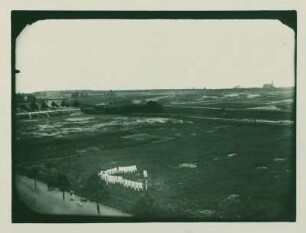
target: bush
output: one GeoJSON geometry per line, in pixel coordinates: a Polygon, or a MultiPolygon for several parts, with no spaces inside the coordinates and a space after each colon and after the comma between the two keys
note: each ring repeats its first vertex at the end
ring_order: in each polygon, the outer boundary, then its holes
{"type": "Polygon", "coordinates": [[[49,108],[46,102],[44,100],[41,105],[41,109],[46,110],[49,108]]]}
{"type": "Polygon", "coordinates": [[[59,106],[56,102],[52,101],[51,104],[52,107],[54,108],[58,108],[59,106]]]}
{"type": "Polygon", "coordinates": [[[157,218],[161,216],[161,208],[160,206],[152,196],[147,192],[141,196],[138,200],[133,208],[133,213],[136,217],[151,218],[157,218]]]}

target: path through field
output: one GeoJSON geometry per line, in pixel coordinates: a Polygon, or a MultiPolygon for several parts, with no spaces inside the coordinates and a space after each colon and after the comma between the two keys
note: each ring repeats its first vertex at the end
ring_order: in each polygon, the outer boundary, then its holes
{"type": "MultiPolygon", "coordinates": [[[[65,201],[62,198],[62,192],[55,190],[51,191],[47,191],[47,185],[37,180],[37,190],[34,189],[33,180],[28,178],[24,176],[17,176],[17,182],[16,182],[18,193],[20,197],[29,207],[35,211],[42,213],[53,214],[67,214],[74,215],[72,214],[83,215],[97,215],[96,203],[88,202],[80,202],[81,197],[74,195],[74,201],[70,200],[71,196],[67,193],[65,201]]],[[[99,204],[100,208],[100,215],[103,216],[130,217],[131,215],[105,205],[99,204]]]]}

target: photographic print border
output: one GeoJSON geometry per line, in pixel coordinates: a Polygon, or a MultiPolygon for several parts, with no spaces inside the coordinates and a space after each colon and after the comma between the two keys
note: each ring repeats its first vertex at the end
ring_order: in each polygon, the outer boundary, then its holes
{"type": "MultiPolygon", "coordinates": [[[[87,223],[110,222],[204,222],[203,219],[194,218],[190,219],[170,218],[166,219],[124,218],[85,216],[51,215],[35,213],[29,209],[19,200],[14,183],[15,160],[14,162],[15,129],[15,107],[16,79],[15,75],[18,71],[15,66],[16,64],[16,38],[28,24],[30,25],[40,20],[55,19],[124,19],[147,20],[162,19],[185,20],[191,19],[194,20],[208,20],[212,19],[243,20],[271,19],[279,20],[284,24],[294,30],[295,34],[294,68],[295,88],[293,109],[294,119],[294,156],[293,161],[296,161],[296,109],[297,81],[296,74],[297,70],[296,66],[297,60],[297,12],[293,10],[275,11],[42,11],[38,10],[32,11],[15,10],[11,12],[11,61],[12,79],[11,83],[12,87],[11,98],[12,102],[11,107],[12,133],[12,219],[13,223],[87,223]]],[[[292,183],[294,187],[294,195],[292,195],[292,201],[294,204],[294,208],[293,212],[296,213],[296,163],[293,171],[293,178],[292,183]]],[[[276,222],[283,220],[272,219],[268,219],[267,222],[276,222]]],[[[294,214],[294,218],[289,221],[295,222],[296,214],[294,214]]],[[[250,220],[246,219],[241,222],[250,222],[250,220]]],[[[230,219],[225,222],[232,222],[230,219]]],[[[224,222],[217,220],[215,222],[224,222]]]]}

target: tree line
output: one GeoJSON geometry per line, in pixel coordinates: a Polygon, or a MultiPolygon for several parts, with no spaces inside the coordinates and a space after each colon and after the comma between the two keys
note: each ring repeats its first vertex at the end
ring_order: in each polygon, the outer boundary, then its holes
{"type": "Polygon", "coordinates": [[[48,103],[48,101],[44,99],[38,98],[34,95],[28,94],[28,95],[17,93],[16,96],[15,100],[17,111],[33,111],[48,110],[57,109],[61,107],[79,107],[80,103],[78,99],[77,99],[70,101],[63,99],[60,101],[61,102],[52,100],[48,103]]]}

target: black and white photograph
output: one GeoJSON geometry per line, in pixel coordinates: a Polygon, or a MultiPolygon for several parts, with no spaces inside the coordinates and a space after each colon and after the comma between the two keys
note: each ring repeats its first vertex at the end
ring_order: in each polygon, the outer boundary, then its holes
{"type": "Polygon", "coordinates": [[[133,11],[12,11],[12,222],[97,222],[294,222],[296,217],[296,67],[297,19],[296,11],[133,11]]]}

